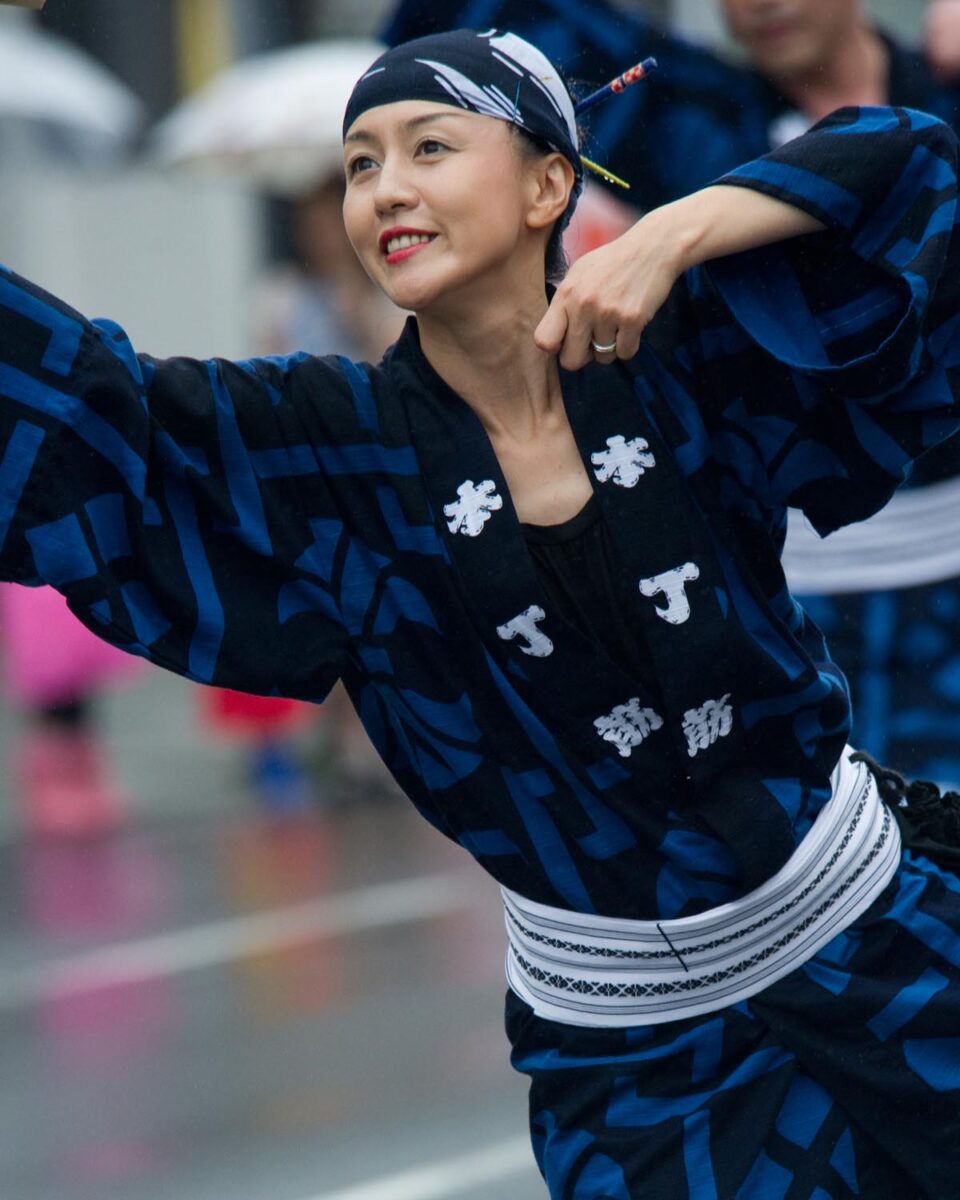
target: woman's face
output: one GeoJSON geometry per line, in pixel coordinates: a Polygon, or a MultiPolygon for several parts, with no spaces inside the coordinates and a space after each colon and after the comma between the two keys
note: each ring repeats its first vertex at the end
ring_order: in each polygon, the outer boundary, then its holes
{"type": "Polygon", "coordinates": [[[366,271],[396,305],[420,313],[442,300],[449,303],[466,289],[481,298],[497,287],[509,286],[511,272],[530,269],[529,260],[539,250],[542,273],[542,237],[532,237],[527,222],[534,168],[523,161],[510,127],[503,121],[431,102],[404,101],[371,109],[358,118],[347,134],[344,147],[346,187],[343,211],[347,234],[366,271]]]}

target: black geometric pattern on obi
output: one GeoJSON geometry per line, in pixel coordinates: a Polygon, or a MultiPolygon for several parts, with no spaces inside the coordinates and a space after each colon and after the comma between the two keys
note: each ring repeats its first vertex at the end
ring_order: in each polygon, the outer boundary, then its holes
{"type": "MultiPolygon", "coordinates": [[[[869,868],[886,844],[894,820],[887,811],[875,844],[852,873],[801,921],[777,939],[746,958],[721,969],[703,974],[689,974],[658,983],[612,983],[605,980],[585,980],[546,970],[530,962],[514,947],[511,951],[527,976],[552,988],[582,995],[595,995],[613,998],[637,998],[694,992],[737,977],[764,962],[795,941],[840,901],[869,868]]],[[[672,950],[656,954],[624,955],[631,958],[667,958],[688,956],[697,951],[736,941],[736,936],[684,949],[680,954],[672,950]]],[[[602,956],[590,947],[588,954],[602,956]]],[[[768,921],[760,921],[756,927],[761,927],[768,921]]],[[[781,911],[789,911],[791,904],[781,911]]]]}

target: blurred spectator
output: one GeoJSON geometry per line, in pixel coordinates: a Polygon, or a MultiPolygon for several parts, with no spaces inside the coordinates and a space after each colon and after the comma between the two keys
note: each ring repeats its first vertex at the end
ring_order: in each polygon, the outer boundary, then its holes
{"type": "Polygon", "coordinates": [[[402,328],[402,316],[371,284],[345,236],[342,219],[343,179],[339,167],[307,191],[289,201],[293,259],[276,266],[266,278],[257,301],[255,337],[260,354],[288,354],[299,350],[317,354],[340,353],[356,359],[377,361],[402,328]]]}
{"type": "MultiPolygon", "coordinates": [[[[624,13],[603,0],[493,0],[483,5],[482,23],[511,29],[535,43],[589,89],[652,54],[659,68],[649,85],[633,88],[586,119],[593,156],[632,184],[631,200],[646,210],[703,187],[729,169],[789,140],[832,110],[845,105],[892,104],[930,112],[960,129],[960,1],[940,0],[927,11],[925,53],[906,48],[870,21],[860,0],[718,0],[729,30],[747,56],[742,66],[658,28],[636,12],[624,13]]],[[[909,486],[875,519],[822,542],[802,523],[792,520],[783,561],[791,588],[824,631],[852,687],[855,743],[880,759],[894,760],[907,773],[953,784],[960,780],[960,535],[956,515],[960,501],[960,437],[942,443],[916,465],[909,486]]],[[[444,0],[402,0],[384,33],[390,44],[476,20],[476,4],[444,0]]]]}
{"type": "Polygon", "coordinates": [[[935,75],[946,83],[955,82],[960,76],[960,0],[931,0],[926,9],[925,26],[925,46],[928,63],[935,75]]]}

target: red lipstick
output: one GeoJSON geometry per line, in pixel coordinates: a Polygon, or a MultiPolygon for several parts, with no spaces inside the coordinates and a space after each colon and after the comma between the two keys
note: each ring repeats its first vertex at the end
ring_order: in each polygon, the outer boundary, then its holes
{"type": "Polygon", "coordinates": [[[402,226],[397,226],[384,231],[379,238],[379,248],[389,264],[394,264],[403,261],[432,242],[437,235],[430,231],[402,226]],[[387,249],[392,241],[402,238],[410,238],[429,239],[425,241],[418,241],[396,249],[390,254],[387,249]]]}

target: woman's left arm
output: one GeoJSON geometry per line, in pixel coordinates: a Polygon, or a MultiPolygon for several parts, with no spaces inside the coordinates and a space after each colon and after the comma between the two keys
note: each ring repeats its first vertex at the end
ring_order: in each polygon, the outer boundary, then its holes
{"type": "MultiPolygon", "coordinates": [[[[798,235],[824,228],[831,232],[827,261],[847,254],[859,286],[885,283],[914,305],[910,317],[923,319],[932,305],[951,246],[957,199],[957,138],[944,123],[922,112],[889,108],[840,109],[804,135],[724,176],[716,185],[647,214],[621,238],[578,261],[559,288],[536,336],[540,348],[560,354],[562,365],[575,370],[595,356],[591,341],[607,346],[615,340],[617,357],[632,358],[643,331],[683,271],[713,259],[710,278],[721,281],[721,292],[747,261],[754,272],[758,261],[741,252],[795,239],[798,235]]],[[[793,256],[804,286],[815,283],[814,273],[823,267],[814,237],[806,270],[799,254],[793,256]]],[[[830,357],[810,348],[815,359],[830,357]]]]}
{"type": "Polygon", "coordinates": [[[549,309],[535,334],[539,348],[558,355],[564,369],[577,370],[596,358],[602,362],[633,358],[638,351],[643,330],[662,305],[680,275],[704,262],[824,229],[824,222],[795,206],[760,192],[722,184],[714,185],[651,211],[619,238],[579,259],[559,286],[549,309]],[[592,343],[617,346],[615,352],[597,354],[592,343]]]}
{"type": "MultiPolygon", "coordinates": [[[[960,428],[960,237],[957,232],[957,138],[945,124],[926,114],[901,108],[840,109],[805,135],[723,177],[717,186],[647,216],[621,240],[580,261],[558,292],[538,334],[560,351],[562,362],[579,365],[616,337],[618,355],[627,358],[683,268],[696,264],[679,283],[670,310],[685,313],[683,354],[664,365],[675,374],[689,368],[683,387],[712,423],[745,429],[762,451],[769,503],[802,508],[821,534],[870,515],[883,505],[922,453],[960,428]]],[[[640,348],[638,364],[664,352],[659,320],[640,348]]]]}

